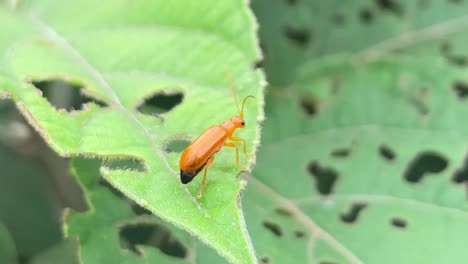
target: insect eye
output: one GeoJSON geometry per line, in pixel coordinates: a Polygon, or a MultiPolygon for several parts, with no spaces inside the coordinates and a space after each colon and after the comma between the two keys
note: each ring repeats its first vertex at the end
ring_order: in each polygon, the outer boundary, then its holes
{"type": "Polygon", "coordinates": [[[245,126],[245,121],[242,121],[241,124],[243,126],[245,126]]]}

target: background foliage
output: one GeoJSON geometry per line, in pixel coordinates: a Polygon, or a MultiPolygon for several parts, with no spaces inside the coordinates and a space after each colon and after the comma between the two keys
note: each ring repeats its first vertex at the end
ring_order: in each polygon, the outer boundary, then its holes
{"type": "MultiPolygon", "coordinates": [[[[260,26],[259,36],[265,58],[256,65],[265,69],[268,82],[265,112],[266,120],[262,127],[262,142],[252,174],[240,175],[249,183],[241,196],[246,225],[259,263],[453,263],[468,260],[468,252],[464,250],[467,230],[467,126],[463,119],[467,114],[468,80],[466,72],[467,59],[468,2],[461,0],[431,1],[363,0],[357,1],[253,0],[251,6],[260,26]]],[[[1,101],[2,175],[2,201],[15,201],[0,206],[0,260],[45,263],[49,260],[92,263],[100,261],[178,263],[222,263],[226,261],[196,237],[154,216],[146,208],[157,211],[125,191],[132,181],[118,181],[120,176],[100,178],[111,170],[126,169],[145,170],[140,163],[130,159],[118,162],[94,160],[78,158],[71,161],[71,171],[80,184],[79,189],[67,175],[69,167],[56,157],[20,118],[7,101],[1,101]],[[67,225],[63,235],[60,231],[61,207],[73,207],[66,212],[67,225]]],[[[250,68],[257,56],[247,40],[254,31],[252,26],[239,37],[236,46],[252,49],[247,57],[238,59],[241,65],[232,70],[243,95],[248,93],[246,84],[254,84],[261,90],[261,77],[252,77],[250,68]]],[[[201,85],[226,86],[222,66],[215,55],[231,59],[225,46],[217,50],[209,46],[206,59],[219,71],[204,75],[201,85]]],[[[57,97],[68,106],[79,96],[68,89],[77,83],[35,82],[51,102],[57,97]]],[[[181,101],[177,91],[154,98],[140,109],[145,113],[162,113],[181,101]]],[[[184,16],[173,18],[176,23],[206,22],[201,27],[215,28],[223,19],[217,16],[207,20],[188,15],[195,6],[184,6],[184,16]]],[[[225,193],[237,182],[223,176],[210,178],[213,182],[207,191],[225,193]]],[[[189,138],[180,137],[168,146],[168,158],[176,162],[179,152],[189,138]]],[[[233,176],[238,169],[230,163],[233,157],[225,151],[217,159],[233,176]]],[[[193,135],[213,124],[212,120],[195,120],[193,135]]],[[[198,78],[193,64],[187,63],[189,81],[198,78]]],[[[248,126],[255,123],[255,107],[248,108],[248,126]]],[[[253,141],[255,126],[242,135],[253,141]]],[[[194,102],[184,102],[187,112],[193,111],[194,102]]],[[[230,255],[221,253],[233,262],[247,263],[230,255]]],[[[232,104],[228,98],[219,102],[219,108],[232,104]]],[[[242,250],[225,248],[226,252],[243,255],[242,250]]],[[[177,118],[170,119],[174,109],[162,116],[177,123],[177,118]]],[[[238,10],[245,11],[241,5],[232,5],[229,10],[238,10]]],[[[134,50],[125,41],[119,49],[134,50]]],[[[216,239],[207,243],[220,250],[216,239]]],[[[203,34],[198,41],[212,42],[203,34]]],[[[195,222],[199,226],[209,228],[211,224],[195,222]]],[[[226,21],[218,28],[231,28],[226,21]]],[[[193,234],[193,227],[182,226],[193,234]]],[[[97,100],[96,107],[107,100],[97,100]]]]}

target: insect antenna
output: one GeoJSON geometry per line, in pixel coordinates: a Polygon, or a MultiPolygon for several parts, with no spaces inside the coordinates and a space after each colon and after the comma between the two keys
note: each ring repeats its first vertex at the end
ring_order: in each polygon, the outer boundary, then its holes
{"type": "Polygon", "coordinates": [[[236,107],[239,113],[239,117],[240,116],[242,120],[244,116],[244,111],[245,103],[247,100],[247,99],[251,98],[255,99],[255,97],[251,95],[245,97],[242,102],[242,107],[240,110],[237,96],[237,95],[234,88],[234,83],[231,75],[228,69],[226,67],[226,70],[230,84],[231,91],[233,95],[235,101],[236,107]]]}
{"type": "Polygon", "coordinates": [[[230,85],[230,88],[234,98],[236,107],[238,111],[239,114],[242,115],[242,113],[239,107],[238,98],[237,100],[237,95],[234,88],[234,83],[231,75],[229,70],[226,67],[226,73],[227,73],[230,85]]]}
{"type": "Polygon", "coordinates": [[[241,119],[243,119],[244,114],[244,110],[245,102],[248,101],[246,100],[250,98],[255,99],[255,97],[251,95],[249,95],[245,97],[242,103],[242,112],[241,110],[240,115],[241,119]]]}

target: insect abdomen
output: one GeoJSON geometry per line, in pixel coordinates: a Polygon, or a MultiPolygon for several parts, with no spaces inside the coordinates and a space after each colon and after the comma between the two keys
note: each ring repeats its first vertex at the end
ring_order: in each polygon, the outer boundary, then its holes
{"type": "Polygon", "coordinates": [[[189,182],[203,169],[207,162],[223,145],[226,139],[227,135],[226,130],[220,127],[210,127],[201,135],[188,146],[184,151],[181,156],[180,163],[180,172],[181,182],[185,184],[189,182]]]}
{"type": "Polygon", "coordinates": [[[199,173],[197,172],[185,172],[182,170],[180,170],[180,178],[182,183],[185,184],[186,184],[192,181],[194,177],[199,173]]]}

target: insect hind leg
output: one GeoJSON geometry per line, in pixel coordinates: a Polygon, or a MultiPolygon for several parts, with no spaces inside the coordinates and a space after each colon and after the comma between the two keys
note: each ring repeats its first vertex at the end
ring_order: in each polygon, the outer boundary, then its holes
{"type": "Polygon", "coordinates": [[[202,196],[202,194],[205,184],[206,186],[207,171],[210,166],[211,166],[214,161],[214,156],[211,156],[209,160],[207,162],[204,168],[204,173],[201,185],[200,186],[197,196],[199,198],[203,197],[202,196]]]}

